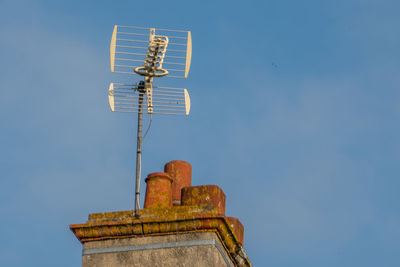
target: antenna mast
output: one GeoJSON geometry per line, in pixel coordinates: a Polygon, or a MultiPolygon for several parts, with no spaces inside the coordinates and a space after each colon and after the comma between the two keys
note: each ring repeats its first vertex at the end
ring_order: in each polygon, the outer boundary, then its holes
{"type": "Polygon", "coordinates": [[[143,104],[145,87],[144,82],[140,82],[138,88],[139,93],[138,104],[138,117],[137,138],[137,144],[136,165],[136,175],[135,196],[135,214],[137,213],[136,212],[140,207],[139,203],[140,199],[140,183],[141,167],[141,163],[142,141],[142,132],[143,110],[143,104]]]}
{"type": "Polygon", "coordinates": [[[144,77],[144,80],[135,85],[119,83],[111,83],[109,89],[109,103],[112,111],[127,112],[133,112],[138,113],[137,144],[136,171],[135,198],[135,216],[140,208],[140,186],[141,166],[142,148],[143,138],[142,134],[143,120],[143,113],[148,113],[151,117],[154,113],[174,115],[188,115],[190,110],[190,100],[189,95],[186,89],[165,87],[156,87],[157,89],[153,91],[153,78],[167,76],[170,71],[177,74],[168,76],[178,78],[186,78],[189,72],[191,57],[191,32],[182,31],[126,26],[118,26],[116,25],[113,32],[110,49],[110,55],[111,71],[116,73],[131,74],[135,73],[144,77]],[[136,43],[148,43],[147,54],[142,53],[142,49],[146,49],[146,47],[137,46],[136,43]],[[143,66],[127,65],[121,65],[127,62],[143,62],[143,66]],[[169,43],[173,48],[169,50],[173,55],[166,55],[169,43]],[[175,63],[172,60],[164,63],[164,58],[178,59],[175,63]],[[163,68],[163,63],[169,65],[174,66],[171,68],[163,68]],[[133,71],[122,71],[125,67],[133,71]],[[156,30],[165,34],[156,34],[156,30]],[[174,36],[169,36],[169,32],[173,32],[174,36]],[[131,42],[135,42],[135,46],[131,46],[131,42]],[[144,60],[137,57],[145,56],[144,60]],[[121,27],[124,31],[117,31],[121,27]],[[171,38],[175,42],[168,42],[171,38]],[[132,36],[138,39],[129,39],[132,36]],[[148,36],[148,40],[142,39],[148,36]],[[186,43],[181,42],[182,38],[186,43]],[[182,46],[186,48],[182,51],[182,46]],[[137,99],[137,103],[133,102],[137,99]],[[142,33],[144,31],[149,33],[142,33]]]}
{"type": "Polygon", "coordinates": [[[143,105],[144,95],[146,92],[148,103],[148,110],[149,114],[152,114],[153,110],[151,98],[153,79],[153,77],[161,77],[168,74],[167,70],[162,69],[162,65],[168,43],[168,37],[164,36],[156,36],[154,27],[150,31],[148,48],[144,64],[143,66],[135,68],[134,71],[145,78],[144,82],[139,83],[138,116],[137,141],[136,175],[135,198],[135,214],[140,207],[139,203],[140,199],[140,186],[141,164],[142,138],[143,105]]]}

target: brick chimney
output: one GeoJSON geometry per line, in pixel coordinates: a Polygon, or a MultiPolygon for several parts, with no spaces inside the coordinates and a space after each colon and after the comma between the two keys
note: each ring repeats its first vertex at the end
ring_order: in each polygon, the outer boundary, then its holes
{"type": "Polygon", "coordinates": [[[237,218],[225,216],[225,195],[221,188],[215,185],[191,186],[191,167],[189,163],[182,161],[171,161],[165,165],[164,172],[157,172],[148,175],[145,181],[147,185],[144,206],[135,217],[133,211],[126,211],[90,214],[87,222],[83,224],[73,224],[69,227],[83,245],[82,267],[130,266],[252,266],[243,249],[243,226],[237,218]]]}

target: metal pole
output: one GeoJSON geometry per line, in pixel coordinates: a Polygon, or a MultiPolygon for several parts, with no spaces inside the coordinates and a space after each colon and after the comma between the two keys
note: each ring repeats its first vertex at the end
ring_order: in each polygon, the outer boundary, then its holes
{"type": "Polygon", "coordinates": [[[137,147],[136,168],[136,178],[135,199],[135,216],[137,216],[137,212],[140,208],[140,203],[139,205],[140,197],[140,185],[141,163],[142,141],[142,131],[143,109],[143,104],[145,89],[145,84],[144,82],[140,82],[138,88],[139,93],[138,104],[138,118],[137,139],[137,147]]]}

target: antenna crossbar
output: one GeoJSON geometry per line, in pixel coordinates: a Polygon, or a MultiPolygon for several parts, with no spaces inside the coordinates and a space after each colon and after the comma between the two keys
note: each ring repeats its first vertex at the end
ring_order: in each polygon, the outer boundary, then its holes
{"type": "Polygon", "coordinates": [[[165,58],[174,58],[185,59],[185,57],[177,56],[165,56],[165,58]]]}
{"type": "Polygon", "coordinates": [[[114,71],[114,73],[123,74],[135,74],[131,72],[130,72],[116,71],[114,71]]]}
{"type": "MultiPolygon", "coordinates": [[[[132,75],[136,73],[131,72],[118,71],[114,71],[114,73],[123,74],[130,74],[132,75]]],[[[175,75],[177,76],[172,75],[168,75],[169,78],[186,78],[183,76],[179,76],[175,75]]]]}
{"type": "Polygon", "coordinates": [[[186,78],[184,76],[180,76],[168,75],[169,78],[186,78]]]}
{"type": "MultiPolygon", "coordinates": [[[[171,104],[171,103],[179,105],[185,105],[185,104],[184,100],[178,100],[180,101],[176,101],[170,102],[172,101],[167,102],[163,101],[153,101],[152,103],[157,105],[153,105],[153,109],[155,106],[156,108],[162,105],[159,104],[168,104],[168,106],[175,106],[171,104]]],[[[117,104],[122,104],[120,103],[136,105],[136,102],[133,102],[133,100],[138,100],[138,98],[130,100],[115,100],[114,105],[116,108],[117,106],[117,104]]]]}
{"type": "Polygon", "coordinates": [[[115,40],[119,41],[123,41],[134,42],[144,43],[148,43],[148,41],[138,40],[136,40],[128,39],[119,38],[115,40]]]}
{"type": "Polygon", "coordinates": [[[168,51],[179,52],[187,52],[184,50],[178,50],[172,49],[168,49],[168,51]]]}
{"type": "Polygon", "coordinates": [[[140,47],[134,46],[120,45],[116,45],[116,47],[130,48],[135,49],[147,49],[147,47],[140,47]]]}
{"type": "Polygon", "coordinates": [[[187,46],[187,44],[177,43],[169,43],[172,45],[187,46]]]}
{"type": "MultiPolygon", "coordinates": [[[[133,33],[125,32],[118,32],[120,31],[116,32],[119,34],[126,35],[144,36],[147,37],[150,35],[148,34],[133,33]]],[[[171,39],[180,39],[187,40],[187,37],[173,36],[169,36],[171,35],[167,36],[171,39]]]]}
{"type": "Polygon", "coordinates": [[[177,65],[184,66],[186,65],[182,63],[165,62],[163,64],[177,65]]]}
{"type": "MultiPolygon", "coordinates": [[[[117,105],[128,106],[138,106],[138,104],[134,102],[116,102],[113,104],[117,105]]],[[[176,108],[184,108],[184,106],[178,104],[176,105],[157,105],[157,107],[161,107],[176,108]]],[[[182,104],[184,104],[183,102],[182,104]]]]}
{"type": "MultiPolygon", "coordinates": [[[[184,98],[166,98],[154,97],[153,95],[152,99],[158,100],[175,101],[184,101],[184,98]]],[[[133,95],[114,95],[114,97],[123,97],[128,98],[135,99],[139,98],[139,96],[133,95]]],[[[156,103],[155,101],[154,103],[156,103]]]]}
{"type": "MultiPolygon", "coordinates": [[[[183,108],[182,110],[180,109],[157,109],[157,111],[173,111],[182,112],[180,111],[184,112],[183,108]]],[[[138,109],[138,107],[119,107],[117,108],[124,109],[138,109]]],[[[142,105],[138,104],[139,108],[140,108],[140,106],[142,105]]],[[[154,112],[153,110],[152,114],[154,112]]]]}
{"type": "Polygon", "coordinates": [[[146,54],[142,53],[135,53],[129,52],[125,52],[119,51],[121,52],[116,52],[116,54],[122,54],[131,55],[135,55],[146,56],[146,54]]]}
{"type": "Polygon", "coordinates": [[[116,27],[125,28],[141,29],[149,30],[150,28],[135,26],[129,26],[119,25],[115,25],[116,27]]]}
{"type": "MultiPolygon", "coordinates": [[[[180,113],[172,113],[162,112],[158,112],[155,111],[151,113],[153,114],[168,115],[177,115],[184,116],[188,114],[180,113]]],[[[121,110],[116,110],[116,111],[124,113],[137,113],[137,111],[121,110]]]]}
{"type": "Polygon", "coordinates": [[[126,61],[141,62],[143,62],[143,60],[131,59],[125,59],[119,58],[115,58],[115,60],[126,61]]]}
{"type": "MultiPolygon", "coordinates": [[[[178,114],[185,115],[185,110],[184,108],[180,109],[174,109],[170,108],[172,109],[154,109],[150,112],[146,109],[145,109],[141,112],[144,114],[148,114],[150,115],[156,113],[173,112],[178,114]]],[[[118,112],[124,110],[134,112],[138,112],[139,110],[139,106],[133,107],[135,106],[129,106],[127,107],[123,106],[119,106],[118,108],[117,106],[118,112]]]]}
{"type": "MultiPolygon", "coordinates": [[[[126,94],[123,96],[128,95],[136,95],[135,92],[132,91],[132,89],[117,89],[119,90],[123,90],[125,91],[120,91],[114,90],[114,96],[119,96],[119,94],[126,94]]],[[[181,97],[183,98],[180,93],[176,92],[177,93],[173,92],[171,93],[165,92],[167,93],[153,93],[153,96],[159,96],[176,97],[181,97]]]]}
{"type": "Polygon", "coordinates": [[[184,70],[172,69],[170,69],[168,70],[172,72],[173,71],[180,72],[184,72],[184,70]]]}
{"type": "Polygon", "coordinates": [[[116,64],[115,67],[128,68],[132,68],[135,66],[126,65],[122,65],[116,64]]]}
{"type": "MultiPolygon", "coordinates": [[[[153,92],[164,92],[177,93],[181,93],[185,90],[180,88],[163,87],[153,86],[153,92]],[[155,88],[157,89],[154,89],[155,88]]],[[[125,84],[120,84],[121,86],[116,87],[114,82],[114,91],[121,89],[122,90],[129,90],[134,91],[138,89],[139,88],[135,85],[125,84]]]]}
{"type": "Polygon", "coordinates": [[[120,31],[116,32],[119,34],[126,35],[131,35],[142,36],[146,36],[146,37],[150,35],[146,34],[135,33],[123,32],[118,32],[120,31]]]}
{"type": "MultiPolygon", "coordinates": [[[[117,27],[124,28],[138,29],[149,30],[153,28],[142,27],[136,26],[128,26],[120,25],[116,25],[117,27]]],[[[188,31],[179,30],[163,29],[158,29],[157,30],[161,31],[178,32],[185,33],[188,31]]]]}

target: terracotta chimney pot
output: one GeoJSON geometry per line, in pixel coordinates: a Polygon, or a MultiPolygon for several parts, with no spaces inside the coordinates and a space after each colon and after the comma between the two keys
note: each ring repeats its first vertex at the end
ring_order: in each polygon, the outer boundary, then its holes
{"type": "Polygon", "coordinates": [[[154,173],[150,173],[145,180],[146,184],[147,183],[145,199],[144,208],[155,208],[172,207],[172,195],[171,186],[173,181],[169,174],[161,172],[154,173]]]}
{"type": "Polygon", "coordinates": [[[191,165],[187,162],[178,160],[173,160],[175,161],[168,162],[164,167],[164,172],[168,173],[171,177],[173,179],[172,188],[172,198],[173,204],[174,206],[181,205],[181,190],[183,187],[187,187],[191,186],[191,173],[192,169],[191,165]]]}

